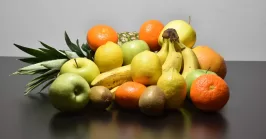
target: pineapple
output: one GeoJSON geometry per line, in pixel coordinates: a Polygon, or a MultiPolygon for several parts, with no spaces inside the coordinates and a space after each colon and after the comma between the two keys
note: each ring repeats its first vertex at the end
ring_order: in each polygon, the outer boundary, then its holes
{"type": "Polygon", "coordinates": [[[134,31],[135,32],[124,32],[118,33],[119,40],[118,41],[118,45],[120,45],[120,47],[123,43],[134,40],[138,40],[139,39],[139,35],[138,32],[134,31]]]}
{"type": "Polygon", "coordinates": [[[93,60],[94,54],[94,52],[90,49],[89,48],[87,44],[82,44],[81,48],[77,39],[76,44],[72,43],[66,32],[65,33],[65,39],[66,43],[70,50],[57,50],[54,48],[40,41],[41,45],[45,48],[32,49],[34,48],[29,48],[16,44],[14,44],[17,48],[28,54],[32,56],[33,57],[29,57],[18,59],[21,61],[29,64],[28,66],[20,68],[15,72],[10,75],[39,75],[31,80],[26,86],[26,91],[25,89],[24,95],[26,95],[39,86],[43,84],[44,85],[39,92],[40,92],[51,84],[56,78],[59,74],[61,66],[67,61],[70,59],[80,57],[86,57],[91,60],[93,60]],[[84,50],[86,54],[83,53],[84,50]]]}

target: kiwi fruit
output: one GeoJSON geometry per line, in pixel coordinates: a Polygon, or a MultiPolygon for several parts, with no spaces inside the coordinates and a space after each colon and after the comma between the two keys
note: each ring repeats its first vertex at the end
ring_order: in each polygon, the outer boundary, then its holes
{"type": "Polygon", "coordinates": [[[165,101],[166,101],[164,93],[157,85],[151,85],[146,88],[140,97],[139,102],[139,107],[141,112],[149,116],[157,116],[162,115],[164,111],[165,101]]]}
{"type": "Polygon", "coordinates": [[[106,109],[112,102],[112,96],[113,98],[111,91],[107,88],[103,86],[95,86],[91,88],[90,100],[90,104],[91,103],[93,108],[100,109],[106,109]]]}

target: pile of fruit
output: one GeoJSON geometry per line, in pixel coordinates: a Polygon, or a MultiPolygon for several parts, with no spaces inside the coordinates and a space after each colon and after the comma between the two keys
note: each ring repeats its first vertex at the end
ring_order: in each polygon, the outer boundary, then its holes
{"type": "Polygon", "coordinates": [[[199,110],[206,111],[218,111],[224,107],[229,99],[229,88],[224,79],[227,72],[226,64],[224,58],[217,52],[209,46],[194,46],[196,42],[196,32],[189,22],[182,20],[173,20],[164,25],[160,20],[148,20],[140,26],[139,31],[118,33],[115,29],[110,26],[102,24],[93,26],[88,30],[86,38],[87,42],[81,45],[78,40],[74,44],[65,31],[65,41],[70,50],[59,50],[44,43],[40,42],[43,48],[34,49],[15,44],[17,48],[32,56],[20,59],[20,61],[30,64],[19,69],[12,75],[38,75],[29,82],[26,87],[25,96],[39,86],[43,85],[42,90],[49,87],[48,94],[51,104],[57,109],[63,112],[75,112],[83,109],[89,105],[97,109],[106,109],[113,103],[124,109],[134,110],[138,109],[146,115],[154,116],[163,114],[165,110],[177,110],[183,107],[184,101],[188,98],[199,110]]]}

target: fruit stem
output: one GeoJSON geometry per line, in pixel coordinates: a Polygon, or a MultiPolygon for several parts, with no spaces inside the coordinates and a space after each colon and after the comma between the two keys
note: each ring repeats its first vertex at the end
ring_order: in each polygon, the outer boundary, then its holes
{"type": "Polygon", "coordinates": [[[206,74],[210,69],[211,67],[210,67],[206,70],[206,74]]]}
{"type": "Polygon", "coordinates": [[[78,64],[75,58],[74,60],[76,64],[77,68],[79,68],[78,64]]]}
{"type": "Polygon", "coordinates": [[[188,24],[189,23],[190,25],[191,21],[191,16],[189,16],[188,24]]]}

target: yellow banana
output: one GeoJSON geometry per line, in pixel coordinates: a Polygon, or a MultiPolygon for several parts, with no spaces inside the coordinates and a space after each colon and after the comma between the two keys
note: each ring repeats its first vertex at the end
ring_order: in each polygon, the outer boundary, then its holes
{"type": "Polygon", "coordinates": [[[191,48],[187,47],[183,44],[182,43],[178,43],[178,44],[182,50],[181,52],[183,57],[183,68],[182,75],[185,79],[187,75],[187,74],[192,71],[196,69],[199,69],[200,67],[198,60],[195,54],[191,48]]]}
{"type": "Polygon", "coordinates": [[[115,92],[120,86],[121,85],[117,86],[110,90],[113,96],[113,101],[115,98],[115,92]]]}
{"type": "Polygon", "coordinates": [[[110,70],[111,71],[104,72],[98,75],[91,83],[92,86],[97,86],[99,85],[107,87],[109,89],[113,89],[113,88],[118,86],[128,81],[132,81],[131,74],[131,67],[130,65],[126,65],[124,66],[110,70]]]}
{"type": "Polygon", "coordinates": [[[167,39],[163,39],[163,43],[161,48],[159,52],[156,53],[158,56],[162,65],[163,65],[167,57],[168,53],[168,40],[167,39]]]}
{"type": "Polygon", "coordinates": [[[167,57],[163,65],[162,64],[162,68],[163,72],[165,70],[167,70],[172,67],[176,69],[179,73],[180,71],[182,66],[183,60],[182,55],[180,51],[176,51],[175,46],[175,42],[171,42],[169,38],[168,40],[169,44],[169,48],[167,57]]]}

